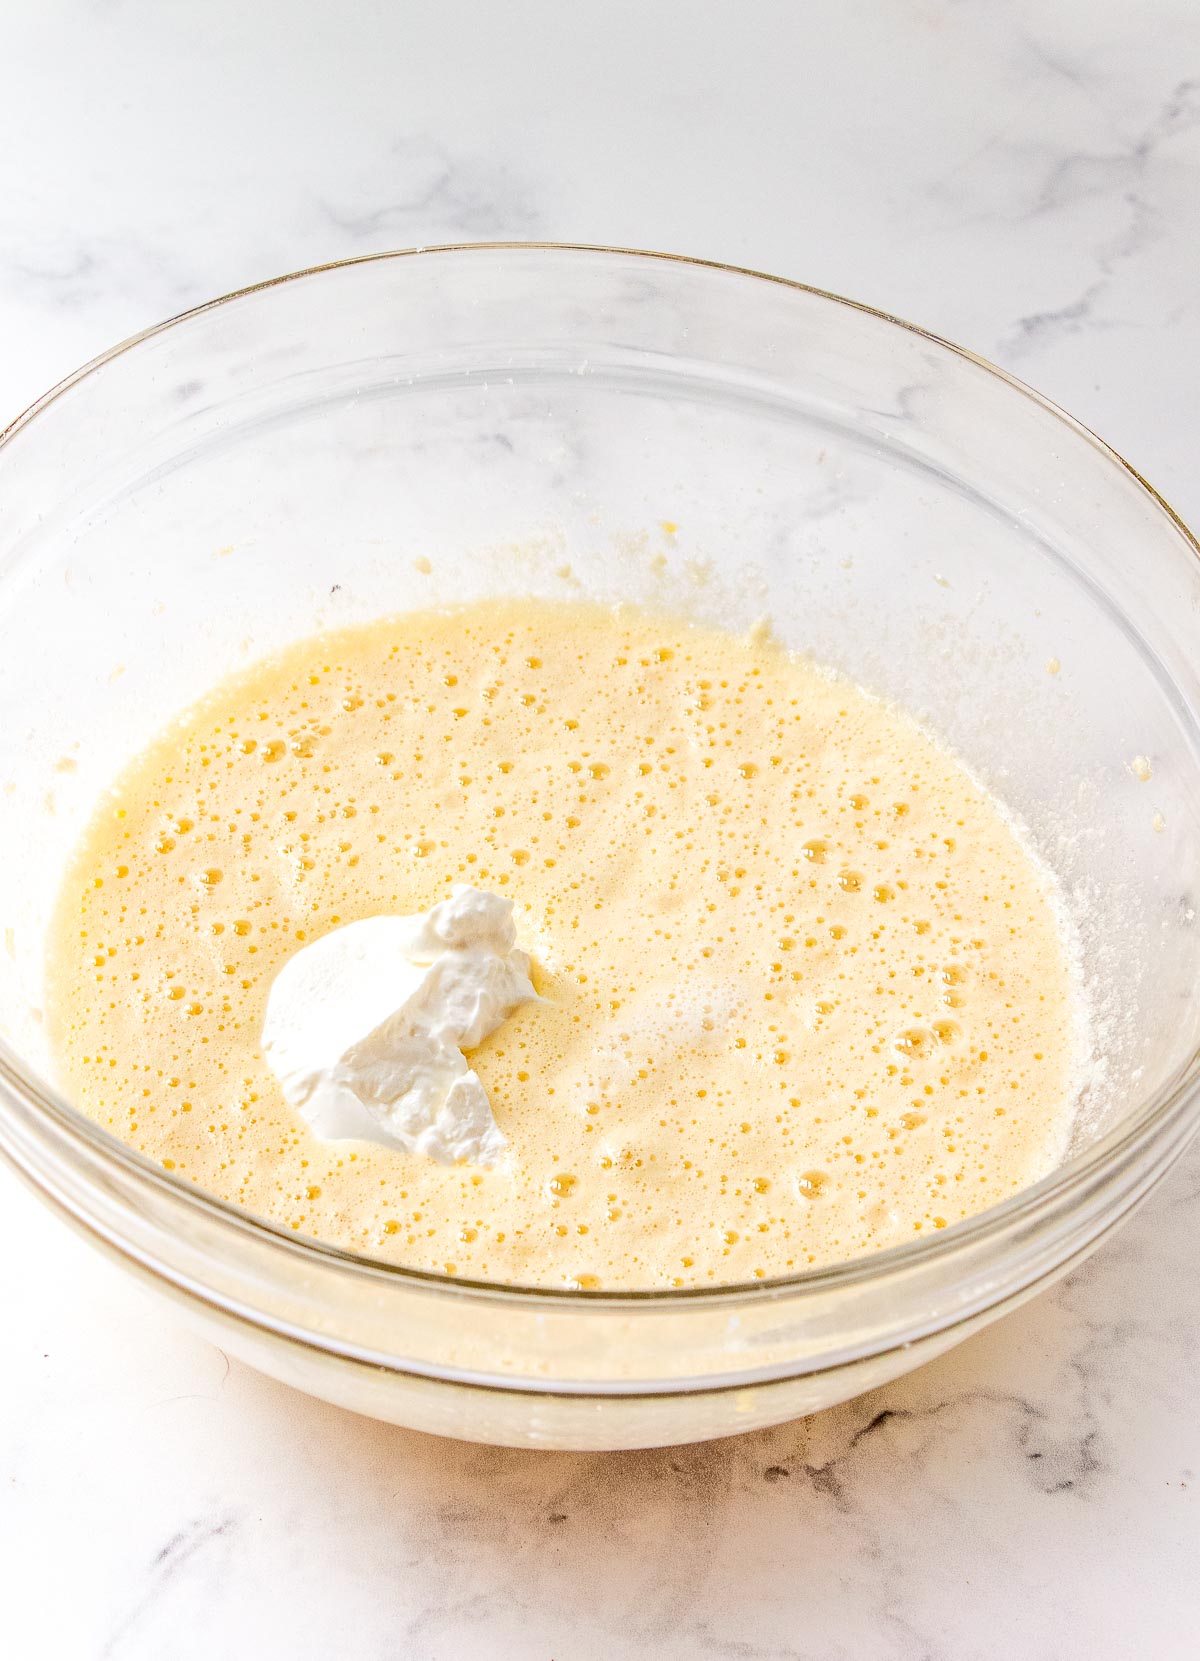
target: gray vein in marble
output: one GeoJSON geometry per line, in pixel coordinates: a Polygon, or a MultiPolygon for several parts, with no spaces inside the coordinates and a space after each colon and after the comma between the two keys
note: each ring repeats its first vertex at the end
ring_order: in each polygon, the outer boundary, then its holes
{"type": "Polygon", "coordinates": [[[53,238],[0,241],[0,292],[20,297],[29,289],[46,308],[79,311],[118,296],[136,300],[151,286],[159,295],[162,309],[181,308],[210,297],[193,275],[180,268],[173,254],[156,245],[153,240],[130,229],[117,234],[87,235],[76,241],[66,232],[60,242],[53,238]]]}
{"type": "Polygon", "coordinates": [[[364,178],[357,189],[347,189],[342,202],[318,199],[319,212],[342,234],[354,240],[389,246],[417,245],[444,239],[536,239],[543,230],[542,216],[532,190],[507,167],[477,158],[452,154],[446,145],[430,137],[416,136],[395,140],[382,166],[372,169],[370,179],[364,178]]]}
{"type": "Polygon", "coordinates": [[[1028,217],[1057,213],[1085,199],[1097,197],[1117,203],[1125,222],[1091,252],[1098,274],[1075,298],[1059,306],[1020,317],[1002,345],[1006,358],[1013,362],[1066,333],[1076,333],[1086,327],[1112,327],[1115,320],[1097,318],[1098,303],[1105,297],[1120,266],[1144,250],[1147,244],[1162,234],[1159,217],[1146,188],[1151,170],[1169,140],[1200,127],[1200,81],[1188,79],[1177,82],[1153,121],[1131,141],[1109,154],[1077,154],[1063,157],[1052,165],[1028,217]]]}
{"type": "Polygon", "coordinates": [[[211,1518],[201,1518],[169,1537],[154,1556],[148,1573],[145,1591],[113,1632],[100,1652],[100,1661],[119,1655],[122,1648],[149,1611],[176,1577],[187,1568],[194,1558],[227,1539],[238,1527],[241,1519],[237,1512],[227,1511],[211,1518]]]}
{"type": "Polygon", "coordinates": [[[1058,52],[1054,51],[1029,32],[1021,29],[1017,36],[1023,49],[1034,62],[1042,67],[1053,77],[1063,80],[1073,87],[1098,109],[1107,114],[1087,76],[1078,65],[1073,65],[1058,52]]]}

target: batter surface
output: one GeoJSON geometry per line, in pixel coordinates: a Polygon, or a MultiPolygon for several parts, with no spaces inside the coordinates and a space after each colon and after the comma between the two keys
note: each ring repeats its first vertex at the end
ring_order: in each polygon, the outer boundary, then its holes
{"type": "Polygon", "coordinates": [[[133,764],[100,809],[66,882],[51,944],[50,1013],[63,1084],[88,1114],[177,1174],[288,1229],[399,1263],[483,1279],[602,1288],[684,1286],[777,1276],[931,1233],[1010,1195],[1054,1164],[1070,1127],[1079,1003],[1051,884],[988,794],[908,716],[773,646],[636,612],[526,601],[406,617],[308,640],[221,687],[133,764]],[[366,1143],[320,1143],[285,1103],[258,1047],[272,977],[299,944],[353,919],[426,910],[462,881],[510,896],[543,1002],[524,1006],[471,1056],[512,1150],[509,1170],[458,1168],[366,1143]]]}

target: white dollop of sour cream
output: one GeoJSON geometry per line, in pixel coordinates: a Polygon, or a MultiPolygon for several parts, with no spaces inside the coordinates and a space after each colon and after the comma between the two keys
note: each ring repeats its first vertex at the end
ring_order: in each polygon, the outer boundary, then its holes
{"type": "Polygon", "coordinates": [[[421,915],[376,917],[342,926],[299,950],[282,968],[270,988],[261,1045],[287,1099],[323,1140],[363,1139],[421,1154],[440,1162],[495,1166],[503,1157],[507,1142],[495,1121],[485,1088],[462,1054],[478,1045],[523,1003],[535,999],[528,955],[517,947],[511,901],[467,885],[455,885],[449,898],[421,915]]]}

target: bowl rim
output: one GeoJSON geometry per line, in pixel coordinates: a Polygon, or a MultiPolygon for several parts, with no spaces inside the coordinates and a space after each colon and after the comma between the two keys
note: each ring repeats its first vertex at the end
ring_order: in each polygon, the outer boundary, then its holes
{"type": "MultiPolygon", "coordinates": [[[[405,1266],[298,1235],[177,1177],[100,1126],[33,1074],[6,1041],[0,1039],[0,1079],[22,1104],[50,1118],[70,1141],[83,1141],[99,1159],[120,1165],[134,1178],[240,1232],[303,1261],[317,1260],[357,1274],[424,1290],[491,1301],[566,1305],[602,1309],[676,1309],[690,1305],[760,1303],[783,1296],[812,1296],[895,1277],[914,1266],[952,1263],[1020,1221],[1031,1222],[1069,1206],[1073,1197],[1192,1111],[1200,1119],[1195,1087],[1200,1074],[1200,1046],[1195,1047],[1167,1081],[1122,1123],[1015,1195],[937,1233],[828,1265],[774,1278],[695,1287],[606,1290],[572,1289],[478,1280],[405,1266]]],[[[283,285],[357,267],[414,258],[543,253],[608,257],[681,265],[779,286],[861,313],[909,333],[995,378],[1082,438],[1135,484],[1200,562],[1200,541],[1170,504],[1125,457],[1069,412],[989,359],[893,313],[802,281],[708,258],[614,245],[573,242],[499,240],[421,245],[353,256],[309,266],[250,284],[188,308],[119,341],[56,383],[0,429],[0,452],[71,389],[147,341],[208,312],[283,285]]]]}

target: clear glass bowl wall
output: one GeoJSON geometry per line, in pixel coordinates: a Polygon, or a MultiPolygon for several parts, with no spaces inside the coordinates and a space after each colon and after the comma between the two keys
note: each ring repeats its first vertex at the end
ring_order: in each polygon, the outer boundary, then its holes
{"type": "Polygon", "coordinates": [[[204,307],[111,353],[41,401],[0,445],[0,1014],[0,1145],[43,1197],[239,1355],[302,1387],[386,1419],[487,1441],[610,1447],[694,1439],[808,1412],[893,1376],[956,1341],[1076,1262],[1164,1171],[1195,1125],[1200,797],[1197,745],[1200,579],[1194,542],[1153,493],[1092,434],[989,366],[914,329],[836,298],[749,273],[660,256],[548,247],[475,247],[390,256],[308,272],[204,307]],[[1086,1101],[1068,1165],[1032,1190],[937,1239],[772,1285],[623,1297],[488,1288],[386,1268],[274,1232],[143,1161],[55,1097],[41,1022],[43,940],[65,861],[100,794],[129,754],[224,674],[302,634],[395,612],[509,594],[629,601],[743,629],[766,617],[779,638],[921,714],[1019,814],[1061,879],[1078,923],[1107,1066],[1086,1101]]]}

